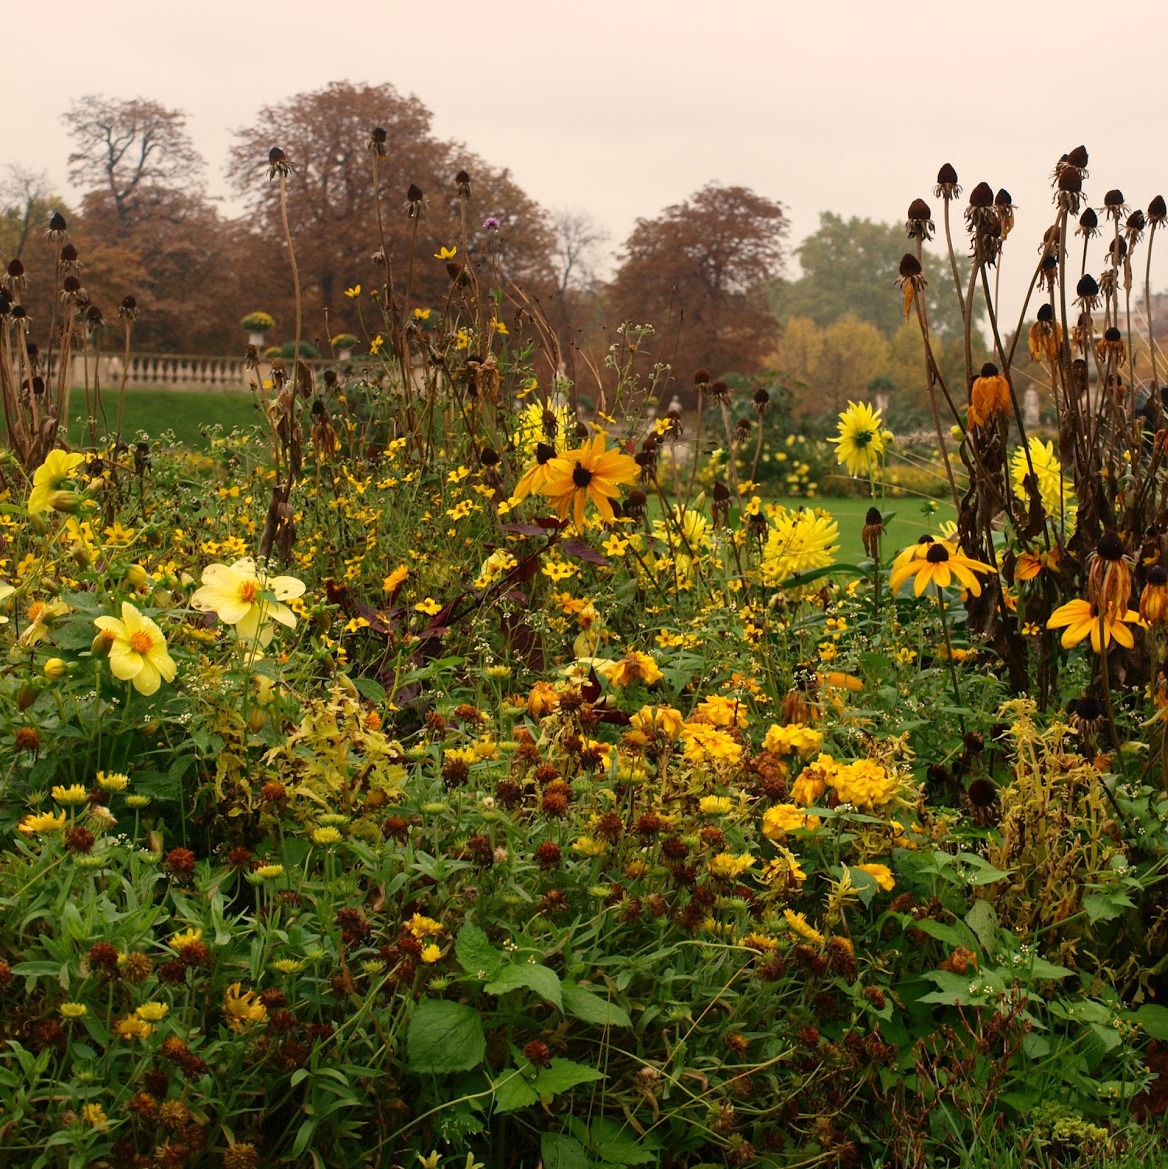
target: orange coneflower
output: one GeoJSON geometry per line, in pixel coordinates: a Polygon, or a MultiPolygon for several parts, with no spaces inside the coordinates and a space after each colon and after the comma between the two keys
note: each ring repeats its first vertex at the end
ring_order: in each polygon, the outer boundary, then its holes
{"type": "Polygon", "coordinates": [[[982,368],[980,375],[973,379],[968,414],[968,421],[971,426],[980,426],[999,415],[1009,416],[1012,412],[1009,383],[993,363],[985,363],[982,368]]]}
{"type": "Polygon", "coordinates": [[[1137,612],[1130,610],[1109,613],[1088,600],[1077,599],[1064,604],[1053,613],[1047,623],[1049,629],[1064,628],[1060,643],[1065,649],[1073,648],[1089,636],[1094,652],[1102,654],[1113,640],[1118,644],[1129,649],[1134,647],[1134,637],[1127,625],[1143,625],[1142,620],[1137,612]]]}
{"type": "Polygon", "coordinates": [[[1154,565],[1148,570],[1146,583],[1140,597],[1139,606],[1139,616],[1148,626],[1162,626],[1168,623],[1168,571],[1161,565],[1154,565]]]}
{"type": "Polygon", "coordinates": [[[1107,531],[1100,537],[1095,552],[1088,558],[1087,600],[1105,611],[1111,616],[1128,610],[1131,594],[1131,560],[1125,553],[1123,542],[1115,531],[1107,531]]]}
{"type": "Polygon", "coordinates": [[[618,485],[632,484],[638,476],[638,466],[632,457],[616,449],[606,450],[604,435],[598,434],[579,447],[549,461],[549,476],[538,491],[550,499],[561,519],[566,519],[571,512],[576,529],[582,529],[585,502],[590,499],[604,518],[611,521],[615,515],[611,501],[619,496],[618,485]]]}
{"type": "Polygon", "coordinates": [[[1036,320],[1030,328],[1028,335],[1028,347],[1032,361],[1038,362],[1045,361],[1053,363],[1057,360],[1058,351],[1062,340],[1062,329],[1055,319],[1052,307],[1048,304],[1044,304],[1039,309],[1036,320]]]}
{"type": "Polygon", "coordinates": [[[956,545],[943,541],[935,541],[929,545],[924,556],[904,561],[894,567],[890,577],[891,588],[895,593],[909,578],[914,578],[914,594],[920,596],[931,583],[940,588],[950,587],[954,579],[975,595],[981,595],[981,585],[975,574],[993,572],[992,567],[965,555],[956,545]]]}

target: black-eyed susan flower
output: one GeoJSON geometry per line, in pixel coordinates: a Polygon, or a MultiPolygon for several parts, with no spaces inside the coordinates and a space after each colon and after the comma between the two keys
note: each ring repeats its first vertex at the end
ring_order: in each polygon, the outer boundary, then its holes
{"type": "Polygon", "coordinates": [[[991,566],[966,556],[956,545],[945,541],[933,541],[926,545],[924,555],[917,555],[903,560],[903,552],[894,565],[890,575],[890,586],[895,593],[909,579],[914,579],[914,594],[920,596],[930,584],[935,584],[938,589],[950,587],[955,580],[975,595],[981,595],[981,584],[976,575],[993,572],[991,566]]]}
{"type": "Polygon", "coordinates": [[[1148,571],[1145,585],[1141,593],[1139,604],[1139,615],[1148,626],[1159,627],[1168,624],[1168,570],[1158,564],[1152,566],[1148,571]]]}
{"type": "Polygon", "coordinates": [[[981,426],[999,416],[1008,416],[1012,413],[1009,383],[993,363],[985,363],[978,377],[974,378],[971,386],[968,419],[970,426],[981,426]]]}
{"type": "Polygon", "coordinates": [[[1126,555],[1123,541],[1113,529],[1103,533],[1088,561],[1087,600],[1110,615],[1114,615],[1128,610],[1131,597],[1132,581],[1132,558],[1126,555]]]}
{"type": "Polygon", "coordinates": [[[1047,629],[1064,629],[1061,639],[1062,646],[1068,649],[1073,648],[1089,637],[1093,651],[1100,654],[1108,648],[1113,640],[1118,644],[1129,649],[1134,647],[1134,637],[1129,625],[1143,626],[1143,622],[1138,612],[1131,610],[1108,613],[1086,599],[1075,599],[1056,609],[1047,622],[1047,629]]]}
{"type": "Polygon", "coordinates": [[[577,530],[583,530],[585,503],[590,500],[605,520],[611,521],[615,514],[611,501],[619,496],[619,485],[635,483],[638,472],[637,464],[632,457],[616,449],[606,449],[604,434],[598,434],[579,447],[549,460],[549,474],[539,489],[539,493],[547,497],[555,508],[560,519],[567,519],[570,513],[577,530]]]}
{"type": "Polygon", "coordinates": [[[1043,304],[1039,309],[1036,320],[1031,326],[1028,333],[1028,348],[1032,360],[1038,362],[1045,361],[1049,363],[1056,361],[1062,338],[1061,327],[1055,318],[1051,304],[1043,304]]]}
{"type": "Polygon", "coordinates": [[[872,474],[892,437],[890,433],[882,427],[882,411],[868,403],[858,403],[849,401],[847,409],[841,412],[838,419],[838,436],[827,440],[837,446],[836,461],[847,468],[848,473],[854,477],[866,477],[872,474]]]}

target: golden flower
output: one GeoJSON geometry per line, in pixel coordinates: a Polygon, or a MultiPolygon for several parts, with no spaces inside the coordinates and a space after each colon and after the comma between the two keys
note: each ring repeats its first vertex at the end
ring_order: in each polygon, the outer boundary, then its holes
{"type": "Polygon", "coordinates": [[[763,743],[763,749],[777,755],[786,756],[795,753],[805,758],[818,751],[823,743],[823,734],[816,729],[799,723],[784,725],[771,724],[763,743]]]}
{"type": "Polygon", "coordinates": [[[58,1009],[61,1016],[68,1020],[72,1020],[82,1018],[88,1013],[88,1009],[85,1004],[74,1002],[66,1002],[61,1004],[58,1009]]]}
{"type": "Polygon", "coordinates": [[[314,843],[321,846],[329,846],[339,843],[342,839],[342,834],[338,828],[329,826],[315,828],[312,832],[311,836],[314,843]]]}
{"type": "Polygon", "coordinates": [[[640,682],[647,686],[652,686],[664,677],[651,655],[631,650],[626,656],[618,661],[597,663],[595,668],[611,685],[621,688],[640,682]]]}
{"type": "Polygon", "coordinates": [[[676,708],[646,705],[630,717],[630,725],[644,733],[649,733],[655,730],[674,740],[680,736],[684,720],[680,712],[676,708]]]}
{"type": "Polygon", "coordinates": [[[92,1102],[82,1105],[80,1111],[80,1117],[83,1123],[89,1127],[98,1130],[104,1130],[107,1126],[107,1116],[100,1104],[92,1102]]]}
{"type": "Polygon", "coordinates": [[[772,580],[780,580],[793,575],[827,567],[834,563],[834,553],[838,551],[839,530],[837,521],[826,510],[805,508],[789,509],[780,506],[769,509],[769,529],[762,556],[763,575],[772,580]]]}
{"type": "Polygon", "coordinates": [[[21,819],[17,826],[19,831],[26,835],[45,835],[55,833],[64,829],[67,822],[67,814],[63,811],[56,814],[48,812],[27,815],[21,819]]]}
{"type": "Polygon", "coordinates": [[[1100,654],[1114,642],[1128,649],[1134,648],[1134,637],[1127,625],[1144,625],[1138,612],[1131,610],[1121,613],[1103,614],[1097,606],[1086,600],[1075,599],[1056,609],[1047,622],[1047,629],[1064,628],[1060,643],[1065,649],[1073,648],[1089,636],[1093,652],[1100,654]]]}
{"type": "Polygon", "coordinates": [[[743,854],[719,853],[709,860],[709,869],[712,876],[722,879],[736,879],[754,865],[754,858],[748,853],[743,854]]]}
{"type": "Polygon", "coordinates": [[[152,1024],[134,1015],[130,1015],[118,1021],[115,1025],[114,1030],[118,1037],[129,1040],[148,1038],[153,1032],[155,1028],[152,1024]]]}
{"type": "Polygon", "coordinates": [[[1053,573],[1058,571],[1060,557],[1059,550],[1055,547],[1047,551],[1037,553],[1029,551],[1024,551],[1018,554],[1015,563],[1014,576],[1015,582],[1023,582],[1037,578],[1041,572],[1046,571],[1053,573]]]}
{"type": "Polygon", "coordinates": [[[96,784],[103,790],[109,792],[121,792],[129,785],[129,777],[123,773],[118,773],[99,771],[96,776],[96,784]]]}
{"type": "Polygon", "coordinates": [[[985,363],[982,368],[980,375],[973,379],[968,415],[968,421],[971,426],[980,426],[999,415],[1010,416],[1012,412],[1009,382],[992,363],[985,363]]]}
{"type": "Polygon", "coordinates": [[[879,889],[883,891],[891,891],[895,886],[895,881],[889,867],[883,864],[875,863],[863,863],[853,867],[868,874],[874,878],[879,889]]]}
{"type": "Polygon", "coordinates": [[[1168,570],[1158,564],[1152,566],[1148,571],[1145,585],[1141,593],[1139,604],[1139,615],[1148,626],[1162,626],[1168,623],[1168,570]]]}
{"type": "Polygon", "coordinates": [[[797,935],[805,940],[821,945],[825,942],[823,935],[809,924],[804,914],[788,909],[784,909],[784,918],[789,928],[797,935]]]}
{"type": "Polygon", "coordinates": [[[121,681],[130,681],[137,691],[147,697],[156,693],[162,681],[172,682],[176,673],[176,667],[167,650],[165,638],[158,626],[128,602],[122,602],[122,620],[107,616],[98,617],[93,621],[100,631],[114,635],[109,652],[110,670],[121,681]]]}
{"type": "Polygon", "coordinates": [[[684,758],[695,764],[722,764],[731,765],[740,761],[744,748],[726,731],[705,724],[695,723],[686,723],[681,729],[680,736],[684,743],[684,758]]]}
{"type": "Polygon", "coordinates": [[[226,1025],[234,1032],[242,1032],[267,1019],[267,1010],[264,1004],[258,1000],[254,990],[242,991],[240,982],[230,984],[225,994],[223,1005],[226,1025]]]}
{"type": "Polygon", "coordinates": [[[846,467],[849,474],[854,477],[868,477],[874,472],[892,436],[882,428],[882,411],[867,403],[848,402],[848,408],[841,412],[838,419],[838,436],[827,441],[837,445],[836,457],[838,463],[846,467]]]}
{"type": "Polygon", "coordinates": [[[136,1008],[135,1013],[138,1018],[149,1023],[159,1023],[168,1015],[169,1008],[167,1004],[160,1002],[148,1002],[136,1008]]]}
{"type": "Polygon", "coordinates": [[[201,611],[215,613],[221,621],[234,627],[237,637],[244,641],[266,645],[272,634],[272,621],[293,629],[298,621],[294,612],[282,602],[299,598],[305,591],[304,582],[290,576],[271,577],[257,566],[253,558],[247,557],[228,565],[215,563],[205,567],[202,576],[202,587],[195,592],[191,600],[192,606],[201,611]]]}
{"type": "Polygon", "coordinates": [[[396,568],[384,578],[382,583],[383,591],[392,596],[398,588],[407,578],[409,574],[409,570],[408,566],[402,565],[396,568]]]}
{"type": "Polygon", "coordinates": [[[545,681],[541,681],[534,684],[529,694],[527,704],[529,713],[533,719],[541,719],[555,711],[559,704],[559,695],[554,685],[545,681]]]}
{"type": "Polygon", "coordinates": [[[826,782],[822,772],[815,768],[808,767],[803,770],[791,786],[790,791],[791,798],[796,804],[806,807],[813,806],[826,789],[826,782]]]}
{"type": "Polygon", "coordinates": [[[420,956],[424,964],[433,964],[439,961],[442,956],[441,948],[437,945],[432,943],[423,947],[420,956]]]}
{"type": "Polygon", "coordinates": [[[442,924],[436,920],[416,912],[405,924],[406,929],[416,938],[423,938],[440,934],[445,930],[442,924]]]}
{"type": "Polygon", "coordinates": [[[258,880],[262,881],[274,879],[283,875],[285,870],[283,864],[266,864],[259,866],[252,871],[251,875],[258,880]]]}
{"type": "Polygon", "coordinates": [[[919,597],[931,583],[940,588],[949,588],[955,579],[975,595],[980,595],[981,585],[974,573],[992,573],[992,567],[966,556],[957,546],[946,541],[933,541],[927,545],[924,556],[902,561],[900,556],[890,575],[890,586],[895,593],[908,579],[914,578],[914,594],[919,597]]]}
{"type": "MultiPolygon", "coordinates": [[[[1030,502],[1030,492],[1028,483],[1033,466],[1033,474],[1038,484],[1039,494],[1044,511],[1067,530],[1074,530],[1078,506],[1071,478],[1063,474],[1060,460],[1055,453],[1053,441],[1045,442],[1033,435],[1025,447],[1016,448],[1011,457],[1011,479],[1015,490],[1023,501],[1030,502]]],[[[1057,549],[1052,549],[1046,556],[1055,556],[1057,565],[1057,549]]]]}
{"type": "Polygon", "coordinates": [[[880,806],[891,802],[896,793],[896,783],[883,766],[871,760],[860,759],[847,764],[835,764],[826,776],[826,784],[835,791],[840,802],[862,808],[880,806]]]}
{"type": "Polygon", "coordinates": [[[49,636],[52,625],[56,619],[71,612],[69,605],[59,598],[52,598],[51,600],[33,602],[28,609],[28,622],[18,639],[20,646],[29,647],[35,645],[49,636]]]}
{"type": "Polygon", "coordinates": [[[781,841],[789,831],[818,828],[820,822],[817,817],[809,817],[803,809],[793,804],[779,804],[768,809],[763,813],[762,826],[763,834],[772,841],[781,841]]]}
{"type": "Polygon", "coordinates": [[[180,951],[185,947],[201,941],[203,936],[203,932],[201,928],[191,927],[183,931],[175,933],[171,936],[169,944],[175,949],[180,951]]]}
{"type": "Polygon", "coordinates": [[[611,501],[619,496],[618,485],[635,483],[639,472],[634,458],[617,450],[606,450],[604,434],[598,434],[578,448],[566,452],[550,460],[548,480],[539,488],[539,493],[549,498],[561,520],[571,515],[577,530],[582,530],[585,503],[590,499],[604,519],[610,521],[615,517],[611,501]]]}
{"type": "Polygon", "coordinates": [[[733,811],[734,801],[725,796],[711,796],[702,797],[699,801],[699,809],[701,813],[708,815],[725,815],[733,811]]]}
{"type": "Polygon", "coordinates": [[[54,449],[48,453],[44,462],[33,474],[33,487],[28,500],[27,507],[30,514],[37,515],[50,509],[52,505],[52,497],[86,460],[85,455],[77,452],[69,453],[59,449],[54,449]]]}
{"type": "Polygon", "coordinates": [[[75,784],[67,787],[59,785],[52,786],[51,793],[53,800],[64,806],[76,806],[86,803],[88,799],[88,792],[82,784],[75,784]]]}

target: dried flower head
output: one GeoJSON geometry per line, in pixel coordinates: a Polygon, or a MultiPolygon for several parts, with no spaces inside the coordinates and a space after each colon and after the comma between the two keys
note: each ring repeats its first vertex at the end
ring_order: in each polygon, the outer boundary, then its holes
{"type": "Polygon", "coordinates": [[[957,172],[951,164],[947,163],[942,165],[938,172],[934,192],[935,196],[947,200],[960,196],[961,188],[958,182],[957,172]]]}
{"type": "Polygon", "coordinates": [[[385,157],[387,150],[386,146],[387,138],[387,134],[384,128],[379,126],[373,128],[370,134],[368,145],[368,150],[378,157],[385,157]]]}
{"type": "Polygon", "coordinates": [[[933,239],[934,226],[929,205],[922,199],[916,198],[909,205],[906,221],[906,230],[908,237],[926,241],[933,239]]]}
{"type": "Polygon", "coordinates": [[[270,150],[268,156],[269,182],[278,175],[282,178],[286,178],[293,172],[295,168],[282,149],[274,145],[270,150]]]}

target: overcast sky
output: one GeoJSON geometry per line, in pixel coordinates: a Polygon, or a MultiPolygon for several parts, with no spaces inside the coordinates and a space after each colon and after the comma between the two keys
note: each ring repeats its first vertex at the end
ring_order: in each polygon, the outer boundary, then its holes
{"type": "Polygon", "coordinates": [[[1162,4],[1139,0],[1119,6],[1066,0],[1059,4],[890,3],[879,0],[569,0],[415,3],[357,0],[331,5],[301,0],[201,0],[196,4],[135,0],[98,4],[60,0],[52,6],[7,5],[4,13],[6,114],[0,125],[0,160],[45,170],[68,201],[67,141],[59,115],[84,94],[149,98],[186,111],[195,144],[209,162],[211,193],[226,195],[223,167],[234,130],[247,125],[261,107],[338,80],[394,85],[430,107],[438,136],[462,140],[494,165],[510,167],[519,184],[543,205],[587,211],[608,230],[615,250],[640,216],[651,216],[711,181],[748,186],[788,207],[792,244],[816,228],[821,210],[896,222],[916,195],[928,198],[939,164],[952,161],[967,193],[980,179],[1010,190],[1020,210],[1003,268],[1003,289],[1024,291],[1043,229],[1052,219],[1049,173],[1060,154],[1083,142],[1091,153],[1086,194],[1096,206],[1113,186],[1139,207],[1168,188],[1163,58],[1168,21],[1162,4]]]}

